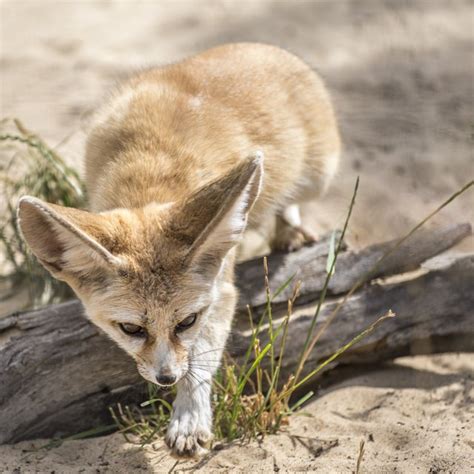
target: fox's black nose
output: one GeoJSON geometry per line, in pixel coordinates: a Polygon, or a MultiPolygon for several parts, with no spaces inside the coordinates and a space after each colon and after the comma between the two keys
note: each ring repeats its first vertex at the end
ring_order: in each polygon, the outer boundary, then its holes
{"type": "Polygon", "coordinates": [[[173,385],[176,381],[176,377],[175,375],[167,374],[157,374],[156,378],[158,383],[158,384],[166,386],[173,385]]]}

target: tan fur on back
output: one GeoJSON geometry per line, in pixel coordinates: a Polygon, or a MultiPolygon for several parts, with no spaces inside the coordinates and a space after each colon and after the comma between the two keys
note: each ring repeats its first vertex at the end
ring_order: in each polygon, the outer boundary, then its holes
{"type": "Polygon", "coordinates": [[[288,52],[272,46],[248,43],[221,46],[175,64],[143,72],[121,86],[109,103],[100,111],[88,143],[86,162],[86,176],[92,210],[98,211],[119,207],[140,207],[150,202],[166,202],[178,200],[229,170],[237,162],[259,149],[265,153],[264,189],[249,219],[253,226],[275,210],[282,208],[290,201],[300,201],[318,196],[324,189],[327,180],[336,171],[339,148],[339,138],[332,108],[326,91],[319,77],[303,62],[288,52]]]}

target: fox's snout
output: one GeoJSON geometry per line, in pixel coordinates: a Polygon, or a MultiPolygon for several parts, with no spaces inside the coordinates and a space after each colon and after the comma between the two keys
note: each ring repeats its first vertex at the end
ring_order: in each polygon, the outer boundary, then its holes
{"type": "Polygon", "coordinates": [[[150,364],[144,367],[143,363],[139,362],[137,366],[140,373],[145,379],[154,384],[164,387],[169,387],[175,384],[185,376],[188,370],[187,365],[176,364],[175,366],[164,365],[158,363],[150,364]]]}
{"type": "Polygon", "coordinates": [[[155,367],[153,371],[154,379],[153,383],[155,383],[160,386],[167,387],[171,386],[178,382],[181,378],[185,376],[187,372],[187,364],[179,363],[175,362],[173,365],[165,364],[155,364],[155,367]]]}
{"type": "Polygon", "coordinates": [[[165,387],[173,386],[188,373],[188,352],[182,344],[176,345],[170,340],[159,340],[149,350],[138,353],[136,358],[138,370],[144,378],[154,384],[165,387]]]}

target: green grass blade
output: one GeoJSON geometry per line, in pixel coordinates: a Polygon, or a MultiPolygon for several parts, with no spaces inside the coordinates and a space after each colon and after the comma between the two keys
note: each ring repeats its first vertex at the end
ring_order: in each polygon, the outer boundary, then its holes
{"type": "Polygon", "coordinates": [[[290,407],[290,413],[295,411],[297,409],[302,405],[314,395],[314,393],[315,392],[311,391],[306,394],[306,395],[302,397],[294,404],[290,407]]]}
{"type": "Polygon", "coordinates": [[[268,342],[258,356],[254,361],[250,367],[245,374],[242,381],[238,384],[238,393],[241,394],[248,380],[255,371],[259,366],[262,360],[270,349],[271,349],[273,342],[268,342]]]}
{"type": "Polygon", "coordinates": [[[170,412],[172,411],[172,407],[170,403],[165,400],[161,398],[154,398],[141,403],[140,406],[143,407],[144,407],[155,404],[159,402],[160,404],[165,406],[170,412]]]}
{"type": "Polygon", "coordinates": [[[296,273],[295,273],[289,277],[272,295],[271,297],[271,301],[272,301],[284,291],[288,287],[295,277],[296,275],[296,273]]]}

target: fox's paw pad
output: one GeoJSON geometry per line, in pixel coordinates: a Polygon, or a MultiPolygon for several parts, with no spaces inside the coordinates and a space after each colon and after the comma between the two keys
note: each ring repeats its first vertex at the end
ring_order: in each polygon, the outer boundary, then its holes
{"type": "Polygon", "coordinates": [[[213,436],[210,430],[206,427],[201,427],[197,426],[194,418],[191,414],[180,418],[172,419],[169,426],[165,440],[167,445],[171,450],[173,455],[180,457],[186,457],[197,458],[205,455],[210,447],[213,436]]]}
{"type": "Polygon", "coordinates": [[[272,250],[290,252],[295,251],[306,245],[317,241],[317,236],[304,229],[305,228],[286,226],[279,229],[272,242],[271,245],[272,250]]]}

